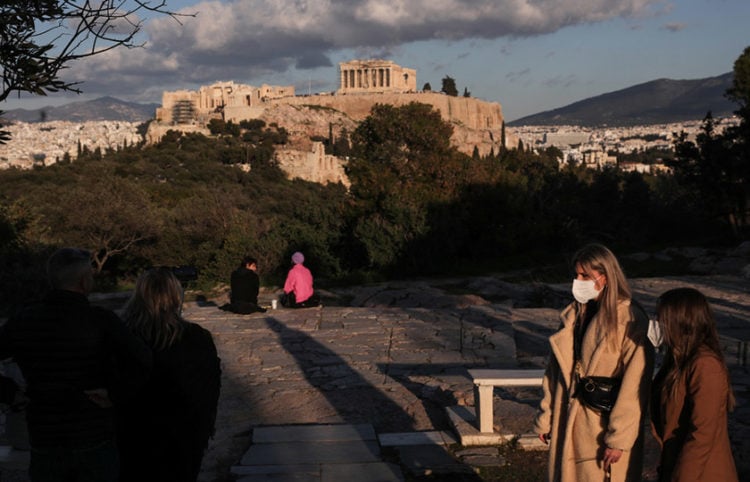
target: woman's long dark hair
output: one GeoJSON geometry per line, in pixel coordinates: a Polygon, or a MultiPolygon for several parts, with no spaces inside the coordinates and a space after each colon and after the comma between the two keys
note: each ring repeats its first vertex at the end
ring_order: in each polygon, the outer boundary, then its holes
{"type": "Polygon", "coordinates": [[[735,402],[727,369],[720,346],[714,315],[706,298],[701,292],[695,289],[684,287],[670,290],[661,295],[657,302],[657,316],[664,329],[664,341],[668,349],[664,390],[671,393],[680,377],[682,377],[698,355],[701,348],[705,348],[713,352],[722,363],[729,388],[728,401],[728,409],[732,411],[735,402]]]}
{"type": "Polygon", "coordinates": [[[156,268],[144,272],[137,281],[134,293],[126,305],[124,312],[124,319],[127,326],[138,336],[154,349],[159,350],[172,346],[180,338],[186,322],[180,315],[183,297],[182,287],[179,281],[172,272],[170,268],[156,268]]]}

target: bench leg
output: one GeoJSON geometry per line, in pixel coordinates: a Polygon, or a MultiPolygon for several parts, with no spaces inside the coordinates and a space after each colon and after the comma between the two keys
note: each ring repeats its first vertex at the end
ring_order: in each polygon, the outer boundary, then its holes
{"type": "Polygon", "coordinates": [[[490,385],[483,385],[479,386],[475,385],[474,388],[476,418],[478,422],[479,431],[485,433],[494,433],[493,422],[493,391],[494,387],[490,385]]]}

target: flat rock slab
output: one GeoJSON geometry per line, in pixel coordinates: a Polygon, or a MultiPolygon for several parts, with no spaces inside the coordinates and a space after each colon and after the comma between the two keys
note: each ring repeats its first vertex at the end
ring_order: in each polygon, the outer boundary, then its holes
{"type": "Polygon", "coordinates": [[[407,469],[411,473],[417,476],[421,476],[435,474],[473,474],[474,470],[469,466],[457,461],[445,447],[438,445],[423,445],[419,446],[412,446],[398,447],[397,450],[401,462],[407,469]]]}
{"type": "Polygon", "coordinates": [[[324,465],[322,468],[321,482],[340,482],[345,481],[368,482],[404,482],[404,477],[398,466],[390,463],[379,462],[377,463],[343,464],[336,464],[324,465]]]}
{"type": "Polygon", "coordinates": [[[258,427],[253,430],[252,440],[254,444],[263,444],[290,442],[327,442],[360,441],[364,440],[371,441],[377,440],[373,426],[366,424],[358,424],[356,425],[314,425],[304,426],[298,425],[284,426],[258,427]]]}
{"type": "Polygon", "coordinates": [[[308,482],[334,482],[352,480],[359,482],[403,482],[404,478],[398,466],[382,460],[375,432],[371,424],[331,424],[327,425],[296,425],[257,427],[253,429],[252,444],[242,458],[240,465],[232,467],[231,473],[240,481],[308,482]]]}
{"type": "Polygon", "coordinates": [[[381,446],[384,447],[439,444],[440,445],[449,445],[456,444],[457,440],[450,432],[444,431],[427,431],[425,432],[391,433],[381,434],[378,437],[381,446]]]}
{"type": "Polygon", "coordinates": [[[374,441],[350,441],[339,442],[289,442],[252,445],[242,458],[241,465],[282,465],[346,463],[357,462],[380,462],[380,449],[378,443],[374,441]]]}
{"type": "Polygon", "coordinates": [[[238,476],[237,482],[338,482],[345,481],[368,482],[403,482],[404,478],[398,466],[390,463],[380,462],[370,463],[288,466],[235,467],[234,474],[238,476]]]}

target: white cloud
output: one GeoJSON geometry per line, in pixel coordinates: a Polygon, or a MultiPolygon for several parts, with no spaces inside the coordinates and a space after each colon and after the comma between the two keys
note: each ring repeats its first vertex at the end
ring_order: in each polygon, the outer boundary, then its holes
{"type": "Polygon", "coordinates": [[[285,72],[291,68],[308,69],[332,65],[331,55],[344,50],[383,53],[407,43],[440,39],[479,39],[514,38],[547,34],[568,26],[603,21],[618,17],[638,17],[648,15],[665,4],[664,0],[461,0],[239,0],[223,2],[213,0],[181,9],[185,13],[197,12],[196,17],[182,17],[180,23],[169,17],[156,18],[146,25],[147,45],[144,49],[122,49],[89,59],[71,70],[77,79],[85,80],[84,90],[128,94],[142,91],[149,85],[170,86],[210,82],[216,80],[248,79],[273,72],[285,72]]]}

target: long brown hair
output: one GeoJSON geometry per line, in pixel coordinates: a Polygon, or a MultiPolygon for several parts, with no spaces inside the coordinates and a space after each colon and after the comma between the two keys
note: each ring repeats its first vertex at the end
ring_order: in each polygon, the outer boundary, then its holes
{"type": "Polygon", "coordinates": [[[137,281],[134,293],[126,305],[124,312],[125,322],[130,329],[154,349],[159,350],[170,347],[179,339],[186,323],[180,314],[183,294],[181,284],[169,268],[156,268],[144,272],[137,281]]]}
{"type": "MultiPolygon", "coordinates": [[[[596,271],[605,275],[607,281],[599,298],[598,318],[610,343],[614,343],[614,338],[608,335],[616,333],[618,321],[618,301],[625,299],[630,300],[632,296],[630,287],[626,277],[615,255],[606,247],[600,244],[589,244],[580,249],[573,257],[573,267],[579,264],[587,272],[596,271]]],[[[580,306],[579,311],[583,310],[585,306],[580,306]]]]}
{"type": "Polygon", "coordinates": [[[728,401],[728,409],[732,410],[735,402],[727,369],[720,346],[715,319],[711,308],[705,296],[699,291],[692,288],[684,287],[670,290],[662,294],[657,301],[657,317],[663,328],[664,334],[664,342],[668,349],[667,358],[667,372],[665,376],[664,389],[667,393],[671,393],[680,377],[684,375],[691,364],[697,357],[701,348],[709,349],[722,363],[729,388],[728,401]]]}

